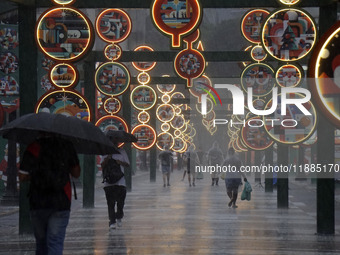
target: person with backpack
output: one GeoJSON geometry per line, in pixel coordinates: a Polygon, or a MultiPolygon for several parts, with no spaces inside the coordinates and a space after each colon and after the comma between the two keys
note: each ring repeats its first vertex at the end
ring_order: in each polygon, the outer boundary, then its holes
{"type": "Polygon", "coordinates": [[[122,227],[122,219],[124,216],[124,208],[126,196],[126,181],[124,175],[124,167],[130,167],[130,162],[128,156],[126,152],[123,148],[118,148],[119,141],[117,137],[112,137],[108,135],[108,136],[112,142],[118,149],[119,154],[114,154],[103,157],[102,165],[104,189],[108,207],[109,223],[109,229],[116,229],[116,226],[122,227]]]}
{"type": "Polygon", "coordinates": [[[67,225],[69,221],[70,213],[72,191],[70,179],[70,175],[76,178],[80,176],[80,168],[77,154],[72,143],[60,137],[48,133],[44,133],[38,139],[27,147],[24,153],[20,166],[19,175],[20,181],[30,181],[29,191],[28,195],[30,208],[30,216],[36,242],[36,255],[44,255],[48,254],[61,255],[63,252],[63,248],[67,225]]]}

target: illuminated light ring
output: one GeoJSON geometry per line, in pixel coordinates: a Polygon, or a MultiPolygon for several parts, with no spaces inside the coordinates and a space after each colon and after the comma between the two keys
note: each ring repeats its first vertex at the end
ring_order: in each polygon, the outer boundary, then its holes
{"type": "MultiPolygon", "coordinates": [[[[183,93],[179,92],[176,92],[171,95],[171,99],[175,99],[173,98],[178,99],[178,98],[181,99],[185,99],[185,97],[183,93]]],[[[173,104],[173,106],[180,107],[184,104],[173,104]]]]}
{"type": "MultiPolygon", "coordinates": [[[[151,70],[156,66],[157,62],[132,62],[132,64],[136,70],[141,71],[142,71],[146,72],[151,70]],[[142,65],[146,65],[148,67],[142,67],[142,65]],[[150,63],[149,65],[147,64],[150,63]]],[[[153,52],[155,50],[149,46],[142,45],[133,50],[137,52],[140,51],[149,51],[153,52]]]]}
{"type": "Polygon", "coordinates": [[[177,128],[174,132],[174,136],[176,137],[180,137],[182,134],[182,132],[178,129],[177,128]]]}
{"type": "MultiPolygon", "coordinates": [[[[207,98],[207,108],[206,115],[208,115],[212,110],[213,112],[214,107],[213,103],[211,99],[207,98]]],[[[195,106],[197,111],[202,114],[201,111],[201,103],[197,103],[195,106]]]]}
{"type": "Polygon", "coordinates": [[[290,8],[284,8],[270,14],[267,18],[262,27],[262,32],[261,41],[263,46],[267,53],[277,60],[282,61],[297,61],[310,53],[314,46],[316,41],[317,35],[315,23],[311,16],[303,10],[290,8]],[[305,29],[302,31],[298,31],[299,38],[295,38],[298,36],[294,33],[294,29],[305,29]],[[289,26],[283,27],[287,25],[290,17],[293,20],[289,26]],[[285,41],[289,44],[283,47],[285,41]],[[285,28],[285,31],[282,30],[285,28]]]}
{"type": "Polygon", "coordinates": [[[65,63],[61,63],[54,65],[49,73],[49,77],[51,84],[52,84],[57,88],[68,88],[68,89],[72,88],[77,84],[79,77],[79,75],[77,69],[72,65],[65,63]]]}
{"type": "Polygon", "coordinates": [[[116,61],[120,59],[122,55],[122,49],[119,45],[115,44],[110,44],[106,46],[104,50],[104,55],[108,60],[112,61],[116,61]]]}
{"type": "Polygon", "coordinates": [[[256,44],[261,42],[261,27],[263,24],[265,19],[270,13],[269,11],[262,9],[255,9],[246,13],[243,17],[241,23],[241,32],[245,39],[252,43],[256,44]],[[246,32],[247,30],[250,31],[254,31],[255,34],[251,34],[250,32],[246,32]],[[256,20],[258,18],[261,20],[256,20]]]}
{"type": "Polygon", "coordinates": [[[156,143],[156,139],[157,135],[154,129],[149,125],[144,124],[140,124],[133,128],[133,129],[131,132],[131,134],[135,135],[138,139],[138,141],[134,143],[132,143],[134,147],[140,150],[147,150],[149,149],[156,143]],[[142,129],[144,128],[146,130],[140,131],[140,129],[142,129]],[[142,142],[143,146],[141,144],[142,142]]]}
{"type": "Polygon", "coordinates": [[[193,138],[196,136],[197,132],[195,128],[193,127],[192,126],[191,132],[189,134],[190,137],[193,138]]]}
{"type": "Polygon", "coordinates": [[[150,114],[148,112],[144,111],[143,111],[139,113],[137,117],[138,121],[142,123],[143,124],[147,123],[148,121],[149,123],[150,118],[150,114]]]}
{"type": "Polygon", "coordinates": [[[130,74],[127,68],[123,64],[115,62],[108,62],[99,66],[96,71],[95,76],[95,83],[98,90],[103,94],[110,96],[116,96],[120,95],[126,91],[130,84],[130,74]],[[118,86],[121,86],[119,91],[116,91],[118,86]],[[117,72],[121,76],[117,77],[117,72]],[[106,88],[106,91],[103,89],[106,88]],[[114,88],[112,84],[114,84],[114,88]],[[111,89],[111,91],[107,90],[111,89]]]}
{"type": "Polygon", "coordinates": [[[41,96],[35,107],[35,112],[37,113],[42,111],[51,113],[56,114],[63,114],[69,116],[75,116],[80,119],[90,122],[91,120],[91,112],[89,104],[85,98],[76,91],[72,90],[64,91],[66,90],[53,90],[48,92],[41,96]]]}
{"type": "Polygon", "coordinates": [[[107,99],[106,99],[103,105],[104,110],[109,114],[113,115],[114,114],[118,113],[121,110],[122,106],[121,101],[117,98],[112,97],[107,99]]]}
{"type": "Polygon", "coordinates": [[[175,137],[174,140],[174,147],[173,145],[172,149],[174,152],[178,152],[185,151],[187,147],[187,145],[185,141],[183,139],[179,137],[175,137]]]}
{"type": "Polygon", "coordinates": [[[194,49],[186,49],[178,53],[174,61],[174,68],[177,74],[182,78],[187,80],[187,87],[192,87],[192,79],[196,78],[202,75],[205,69],[205,60],[203,55],[198,51],[194,49]],[[188,65],[189,62],[191,66],[188,65]]]}
{"type": "Polygon", "coordinates": [[[302,0],[277,0],[282,4],[292,6],[290,5],[294,5],[300,2],[302,0]]]}
{"type": "Polygon", "coordinates": [[[179,129],[183,128],[185,124],[185,120],[183,116],[181,115],[178,115],[174,116],[174,117],[170,123],[171,127],[175,129],[179,129]]]}
{"type": "Polygon", "coordinates": [[[186,122],[184,125],[180,130],[182,133],[186,132],[187,128],[188,128],[188,124],[186,122]]]}
{"type": "Polygon", "coordinates": [[[171,98],[168,94],[163,94],[161,98],[161,100],[164,104],[168,104],[170,102],[171,98]]]}
{"type": "Polygon", "coordinates": [[[143,84],[148,84],[150,82],[150,78],[151,79],[149,74],[144,72],[140,73],[139,73],[137,77],[137,81],[142,84],[145,85],[143,84]]]}
{"type": "MultiPolygon", "coordinates": [[[[69,61],[71,62],[76,61],[83,57],[92,46],[93,38],[93,30],[91,22],[83,13],[78,10],[72,8],[66,7],[60,7],[46,10],[39,18],[35,30],[35,36],[36,42],[40,50],[46,55],[54,60],[65,61],[69,61]],[[76,17],[80,17],[84,24],[85,28],[82,27],[83,30],[80,32],[79,36],[83,36],[83,38],[67,38],[64,29],[67,33],[67,24],[63,23],[56,23],[55,19],[58,18],[57,14],[59,14],[59,18],[62,19],[68,18],[64,16],[67,12],[72,18],[76,17]],[[78,47],[80,45],[84,46],[81,48],[74,48],[71,52],[69,48],[78,47]],[[42,42],[46,43],[50,47],[44,47],[42,42]],[[51,29],[57,28],[60,29],[56,31],[51,29]],[[66,40],[72,41],[74,43],[66,42],[66,40]],[[47,41],[49,42],[44,42],[44,36],[47,41]],[[58,12],[64,13],[64,14],[60,14],[58,12]],[[57,34],[59,35],[57,38],[57,34]],[[43,31],[42,26],[44,29],[43,31]]],[[[74,27],[74,21],[70,26],[74,27]]],[[[78,22],[77,26],[83,25],[78,22]]]]}
{"type": "Polygon", "coordinates": [[[189,91],[192,96],[196,97],[199,103],[201,103],[201,96],[204,94],[208,94],[201,89],[204,87],[208,87],[201,84],[204,83],[211,87],[212,83],[209,77],[203,74],[202,76],[194,79],[193,82],[193,86],[189,88],[189,91]]]}
{"type": "Polygon", "coordinates": [[[161,124],[161,128],[162,132],[168,132],[169,131],[171,127],[169,123],[166,122],[161,124]]]}
{"type": "Polygon", "coordinates": [[[294,63],[295,64],[288,64],[280,66],[277,70],[275,76],[277,84],[281,87],[295,87],[299,85],[301,83],[303,75],[303,71],[301,67],[298,65],[294,63]],[[288,72],[293,73],[290,75],[296,74],[295,77],[296,80],[289,80],[289,79],[285,81],[284,79],[285,79],[283,75],[288,72]],[[287,82],[293,83],[291,84],[293,85],[286,86],[287,82]],[[290,69],[290,71],[286,70],[289,69],[290,69]]]}
{"type": "Polygon", "coordinates": [[[159,91],[164,94],[169,94],[173,92],[175,90],[176,86],[175,84],[158,84],[157,86],[156,84],[158,91],[159,91]]]}
{"type": "MultiPolygon", "coordinates": [[[[263,116],[263,122],[268,124],[264,126],[266,131],[271,138],[277,142],[282,144],[286,144],[293,145],[301,143],[309,139],[315,130],[317,122],[317,117],[316,110],[312,102],[310,101],[304,104],[303,104],[312,115],[308,117],[302,114],[299,114],[300,111],[296,109],[295,104],[293,110],[287,109],[287,114],[291,115],[285,115],[285,118],[282,117],[281,112],[281,93],[278,96],[278,104],[276,112],[270,115],[266,116],[263,116]],[[271,128],[271,121],[266,121],[267,116],[269,119],[279,119],[274,123],[281,123],[282,120],[287,119],[293,119],[298,118],[298,126],[306,127],[310,126],[306,133],[305,129],[301,129],[296,132],[292,131],[296,128],[292,127],[284,129],[276,129],[275,126],[271,128]],[[279,132],[277,136],[270,131],[279,132]],[[284,132],[288,129],[287,134],[284,132]]],[[[298,93],[290,93],[287,99],[291,99],[294,95],[298,97],[303,98],[304,96],[298,93]]],[[[265,109],[267,109],[271,106],[272,98],[267,104],[265,109]]],[[[288,108],[291,105],[287,105],[288,108]]]]}
{"type": "MultiPolygon", "coordinates": [[[[165,17],[165,13],[162,14],[162,11],[167,10],[162,6],[165,0],[154,0],[151,10],[152,19],[157,28],[162,32],[167,35],[171,36],[171,42],[172,47],[176,48],[181,47],[181,41],[180,39],[194,30],[199,26],[200,21],[202,17],[202,10],[200,4],[198,0],[187,0],[186,2],[190,5],[190,9],[192,12],[192,17],[190,17],[190,21],[185,24],[181,27],[171,27],[171,24],[167,25],[161,16],[165,17]]],[[[178,2],[183,2],[182,0],[178,2]]],[[[176,25],[177,23],[173,24],[176,25]]]]}
{"type": "Polygon", "coordinates": [[[174,136],[173,138],[172,134],[165,132],[162,133],[158,134],[157,138],[156,145],[159,150],[164,151],[164,146],[167,144],[171,150],[174,145],[174,136]],[[165,143],[163,140],[160,139],[165,139],[165,143]],[[169,139],[171,141],[166,141],[169,139]]]}
{"type": "Polygon", "coordinates": [[[339,46],[340,20],[327,30],[327,31],[319,40],[317,45],[313,52],[308,69],[308,77],[311,77],[309,84],[311,91],[312,97],[316,105],[330,122],[339,129],[340,127],[340,110],[337,109],[336,105],[338,105],[339,99],[338,71],[339,69],[339,46]]]}
{"type": "Polygon", "coordinates": [[[162,104],[160,105],[159,105],[156,111],[156,115],[158,119],[162,122],[170,122],[175,116],[174,107],[172,105],[166,104],[162,104]],[[164,114],[163,113],[166,115],[164,117],[159,114],[164,114]],[[162,112],[160,113],[161,109],[162,110],[162,112]],[[166,108],[164,109],[161,108],[166,108]]]}
{"type": "Polygon", "coordinates": [[[253,150],[258,150],[256,151],[264,150],[268,148],[274,144],[273,140],[271,140],[271,138],[267,133],[264,128],[265,127],[250,127],[248,124],[249,121],[253,121],[256,120],[261,121],[261,118],[257,116],[258,117],[253,117],[249,119],[246,121],[246,125],[241,129],[240,134],[243,142],[246,146],[247,147],[253,150]]]}
{"type": "MultiPolygon", "coordinates": [[[[124,119],[118,116],[113,116],[109,115],[111,116],[105,116],[99,119],[95,124],[98,127],[104,132],[108,131],[109,130],[119,130],[120,128],[124,131],[128,133],[129,131],[128,125],[124,119]],[[118,128],[117,126],[118,124],[118,128]]],[[[119,148],[123,146],[125,144],[123,143],[119,143],[118,146],[119,148]]]]}
{"type": "Polygon", "coordinates": [[[253,47],[251,51],[251,58],[255,61],[260,62],[266,59],[267,55],[265,51],[262,46],[258,45],[257,45],[253,47]]]}
{"type": "Polygon", "coordinates": [[[52,0],[52,2],[53,2],[60,5],[67,5],[72,3],[76,1],[74,0],[52,0]]]}
{"type": "Polygon", "coordinates": [[[175,113],[175,115],[180,115],[182,111],[183,110],[179,107],[174,107],[175,113]]]}
{"type": "Polygon", "coordinates": [[[123,41],[129,36],[131,32],[132,26],[131,20],[128,14],[124,11],[120,9],[117,9],[113,8],[111,9],[107,9],[101,12],[98,16],[96,20],[96,31],[99,37],[103,40],[110,43],[118,43],[123,41]],[[110,33],[111,29],[110,18],[114,16],[113,15],[117,15],[116,20],[120,20],[120,24],[122,24],[122,20],[127,25],[121,25],[120,30],[119,32],[123,31],[123,35],[121,37],[119,33],[119,38],[117,38],[117,33],[111,32],[112,34],[109,36],[104,34],[110,33]],[[102,31],[100,28],[100,24],[104,25],[106,25],[106,29],[102,31]],[[103,21],[102,19],[105,19],[104,15],[106,15],[108,14],[110,15],[108,19],[103,21]]]}
{"type": "Polygon", "coordinates": [[[136,109],[141,110],[148,110],[150,109],[156,104],[157,100],[157,95],[154,89],[151,87],[147,85],[139,85],[134,88],[131,92],[130,97],[130,101],[131,103],[136,109]],[[141,95],[141,93],[143,93],[146,95],[141,95]],[[143,92],[143,90],[145,91],[147,92],[143,92]]]}
{"type": "Polygon", "coordinates": [[[275,86],[275,82],[274,75],[275,73],[272,67],[266,64],[260,63],[254,63],[249,65],[243,70],[243,71],[241,75],[241,85],[242,89],[246,92],[248,87],[256,87],[256,89],[253,89],[253,96],[258,96],[260,97],[268,95],[272,90],[275,86]],[[264,72],[266,72],[266,76],[267,75],[263,81],[261,80],[264,72]]]}

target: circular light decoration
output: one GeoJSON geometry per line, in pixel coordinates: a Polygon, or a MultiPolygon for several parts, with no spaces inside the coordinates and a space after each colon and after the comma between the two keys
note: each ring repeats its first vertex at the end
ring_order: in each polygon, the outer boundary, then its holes
{"type": "Polygon", "coordinates": [[[302,79],[303,70],[298,65],[294,64],[295,65],[290,64],[286,64],[278,68],[275,75],[277,84],[281,86],[282,87],[295,87],[299,85],[302,79]]]}
{"type": "Polygon", "coordinates": [[[148,73],[142,72],[143,73],[139,73],[137,77],[138,82],[142,84],[145,84],[149,83],[150,79],[150,75],[148,73]]]}
{"type": "Polygon", "coordinates": [[[258,45],[256,46],[254,46],[251,50],[251,56],[254,61],[260,62],[266,59],[267,55],[265,51],[262,46],[258,45]]]}
{"type": "MultiPolygon", "coordinates": [[[[271,138],[280,143],[285,144],[296,144],[301,143],[308,139],[312,135],[314,131],[316,126],[317,118],[316,111],[313,104],[309,101],[301,105],[310,112],[311,115],[305,115],[293,104],[286,104],[286,115],[281,115],[281,95],[278,95],[278,102],[276,110],[274,113],[263,117],[263,120],[265,129],[271,138]]],[[[288,100],[293,99],[300,99],[305,97],[300,94],[296,93],[290,93],[286,95],[288,100]]],[[[266,105],[265,109],[269,109],[272,104],[272,98],[266,105]]]]}
{"type": "Polygon", "coordinates": [[[118,9],[106,9],[99,14],[96,20],[96,29],[97,33],[101,39],[107,42],[112,43],[116,43],[124,41],[129,35],[131,31],[132,26],[131,24],[131,20],[128,14],[122,10],[118,9]]]}
{"type": "Polygon", "coordinates": [[[172,120],[174,118],[175,114],[174,107],[172,105],[166,104],[162,104],[160,105],[159,105],[156,111],[156,115],[159,120],[163,122],[168,122],[172,120]]]}
{"type": "Polygon", "coordinates": [[[286,9],[281,9],[271,14],[266,20],[262,28],[262,44],[268,54],[278,60],[285,61],[296,61],[306,56],[312,49],[316,40],[316,26],[311,16],[304,11],[297,9],[288,8],[286,9]]]}
{"type": "Polygon", "coordinates": [[[170,102],[171,98],[168,94],[163,94],[161,98],[161,101],[166,104],[168,104],[170,102]]]}
{"type": "Polygon", "coordinates": [[[340,22],[338,21],[326,32],[318,42],[317,48],[314,50],[308,70],[309,72],[308,76],[313,78],[309,83],[313,98],[324,115],[338,128],[340,128],[340,110],[339,106],[340,84],[340,39],[339,35],[340,31],[340,22]]]}
{"type": "MultiPolygon", "coordinates": [[[[156,63],[157,62],[132,62],[132,64],[138,71],[142,71],[146,72],[151,70],[155,67],[156,63]]],[[[133,51],[140,52],[152,52],[154,51],[151,47],[147,46],[139,46],[133,51]]]]}
{"type": "Polygon", "coordinates": [[[76,1],[74,0],[51,0],[57,4],[62,5],[67,5],[72,3],[76,1]]]}
{"type": "Polygon", "coordinates": [[[260,117],[252,117],[246,121],[246,124],[242,127],[241,132],[241,136],[243,141],[248,148],[255,150],[264,150],[268,148],[273,144],[273,140],[268,135],[264,128],[263,123],[260,117]]]}
{"type": "Polygon", "coordinates": [[[170,127],[169,123],[165,122],[167,123],[162,123],[161,128],[162,132],[168,132],[169,131],[171,127],[170,127]]]}
{"type": "Polygon", "coordinates": [[[0,77],[0,86],[1,84],[0,91],[0,95],[5,96],[15,95],[19,95],[19,85],[15,78],[9,75],[5,75],[5,76],[0,77]]]}
{"type": "Polygon", "coordinates": [[[107,113],[112,115],[118,113],[121,109],[121,105],[122,107],[121,101],[117,98],[112,97],[107,99],[106,99],[104,103],[104,109],[107,113]]]}
{"type": "Polygon", "coordinates": [[[138,121],[142,123],[143,124],[147,123],[148,121],[149,123],[150,118],[150,114],[148,112],[144,111],[143,111],[139,113],[137,117],[138,121]]]}
{"type": "Polygon", "coordinates": [[[173,128],[175,129],[179,129],[183,128],[183,127],[185,124],[185,120],[183,116],[181,115],[176,115],[172,120],[170,123],[173,128]]]}
{"type": "Polygon", "coordinates": [[[67,61],[76,61],[86,53],[90,49],[92,44],[93,30],[90,20],[82,13],[78,10],[66,7],[61,7],[47,10],[38,18],[35,36],[36,40],[39,47],[42,52],[54,60],[67,61]]]}
{"type": "Polygon", "coordinates": [[[237,139],[234,139],[232,143],[232,145],[235,151],[236,152],[240,153],[243,152],[241,148],[238,146],[237,139]]]}
{"type": "Polygon", "coordinates": [[[199,103],[201,102],[201,97],[202,95],[206,95],[210,91],[209,86],[210,88],[212,84],[210,79],[205,75],[203,74],[202,76],[193,80],[193,86],[189,88],[189,92],[195,97],[196,97],[199,103]]]}
{"type": "Polygon", "coordinates": [[[158,149],[163,151],[167,146],[171,150],[174,145],[174,138],[170,133],[164,132],[162,133],[161,133],[157,136],[157,140],[156,145],[158,149]]]}
{"type": "Polygon", "coordinates": [[[255,9],[246,13],[242,19],[241,24],[241,30],[243,35],[248,41],[252,43],[256,43],[256,44],[261,42],[261,26],[263,25],[266,18],[269,14],[269,11],[261,9],[255,9]]]}
{"type": "Polygon", "coordinates": [[[261,63],[253,63],[255,64],[248,65],[244,70],[241,75],[241,84],[243,89],[247,92],[247,88],[250,87],[254,88],[253,89],[253,96],[264,96],[270,93],[275,85],[274,75],[274,71],[269,65],[261,63]]]}
{"type": "Polygon", "coordinates": [[[18,60],[18,58],[13,53],[9,52],[4,52],[0,54],[0,71],[1,71],[6,74],[10,74],[16,72],[16,69],[17,71],[19,65],[18,60]]]}
{"type": "Polygon", "coordinates": [[[91,119],[89,104],[87,102],[78,92],[74,91],[70,91],[56,90],[58,91],[53,91],[42,96],[38,102],[35,108],[35,113],[42,112],[46,112],[56,114],[63,114],[69,116],[75,116],[80,119],[87,120],[85,121],[90,121],[91,119]]]}
{"type": "MultiPolygon", "coordinates": [[[[114,131],[118,130],[122,130],[126,132],[129,132],[128,126],[125,120],[122,118],[118,116],[104,116],[97,121],[95,125],[99,127],[104,133],[108,131],[109,130],[114,130],[114,131]]],[[[118,147],[122,147],[124,144],[125,143],[120,143],[119,142],[118,147]]]]}
{"type": "Polygon", "coordinates": [[[141,110],[148,110],[152,108],[156,103],[157,99],[157,97],[156,93],[152,87],[145,85],[142,85],[135,87],[132,91],[130,95],[130,100],[132,104],[136,109],[141,110]]]}
{"type": "Polygon", "coordinates": [[[62,64],[58,64],[52,67],[50,74],[49,72],[51,82],[58,88],[70,88],[75,87],[73,86],[77,84],[78,78],[78,76],[77,69],[73,66],[69,64],[63,63],[62,64]]]}
{"type": "Polygon", "coordinates": [[[174,140],[174,144],[172,148],[173,151],[176,152],[186,151],[187,145],[187,144],[183,139],[179,137],[175,137],[174,140]]]}
{"type": "Polygon", "coordinates": [[[175,107],[174,109],[175,111],[175,115],[180,115],[182,111],[183,110],[179,107],[175,107]]]}
{"type": "Polygon", "coordinates": [[[177,74],[182,78],[187,80],[187,86],[190,87],[192,86],[192,79],[199,77],[204,72],[205,66],[205,60],[202,54],[198,51],[194,49],[186,49],[177,54],[177,55],[174,61],[174,67],[177,74]]]}
{"type": "Polygon", "coordinates": [[[122,50],[120,46],[116,44],[110,44],[106,46],[104,50],[104,55],[107,59],[111,61],[115,61],[119,60],[122,54],[122,50]]]}
{"type": "Polygon", "coordinates": [[[138,141],[134,143],[133,142],[133,146],[140,150],[147,150],[149,149],[155,144],[156,140],[156,133],[154,129],[150,126],[145,124],[140,124],[133,128],[133,129],[131,132],[134,136],[138,138],[138,141]]]}
{"type": "Polygon", "coordinates": [[[201,17],[202,13],[201,7],[198,0],[178,0],[174,1],[162,0],[154,0],[151,10],[153,20],[157,28],[162,32],[167,35],[171,36],[172,40],[172,47],[177,48],[181,46],[181,37],[185,36],[196,29],[200,22],[201,17]]]}
{"type": "Polygon", "coordinates": [[[180,130],[176,129],[175,131],[174,129],[174,135],[175,137],[179,137],[182,136],[182,132],[180,130]]]}
{"type": "Polygon", "coordinates": [[[97,70],[95,74],[95,82],[98,90],[102,93],[106,95],[113,96],[117,96],[125,92],[128,87],[130,83],[130,75],[128,69],[122,64],[114,62],[108,62],[101,65],[97,70]]]}
{"type": "Polygon", "coordinates": [[[172,84],[158,84],[157,87],[158,90],[162,93],[168,94],[174,91],[176,87],[176,85],[172,84]]]}
{"type": "Polygon", "coordinates": [[[282,4],[291,6],[292,5],[298,4],[296,3],[300,2],[300,0],[277,0],[282,4]]]}
{"type": "MultiPolygon", "coordinates": [[[[250,61],[247,61],[239,63],[240,68],[243,70],[244,68],[245,67],[253,62],[250,61]]],[[[245,52],[250,51],[251,51],[251,50],[253,46],[249,46],[245,48],[244,51],[247,51],[245,52]]]]}

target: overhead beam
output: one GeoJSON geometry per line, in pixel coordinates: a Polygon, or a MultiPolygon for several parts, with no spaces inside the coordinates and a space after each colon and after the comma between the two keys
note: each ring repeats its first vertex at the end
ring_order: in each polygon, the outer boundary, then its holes
{"type": "MultiPolygon", "coordinates": [[[[154,0],[116,0],[112,1],[104,0],[77,0],[72,6],[79,8],[149,8],[154,0]]],[[[255,1],[251,0],[201,0],[202,8],[242,8],[277,7],[282,7],[277,0],[259,0],[255,1]]],[[[50,7],[54,4],[49,0],[9,0],[13,2],[20,4],[29,6],[44,7],[50,7]]],[[[307,1],[301,1],[303,2],[297,6],[301,7],[312,7],[325,6],[338,1],[334,0],[309,0],[307,1]]]]}

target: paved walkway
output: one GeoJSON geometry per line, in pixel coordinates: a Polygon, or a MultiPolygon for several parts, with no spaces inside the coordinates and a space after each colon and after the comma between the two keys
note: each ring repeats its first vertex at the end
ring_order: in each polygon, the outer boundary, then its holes
{"type": "MultiPolygon", "coordinates": [[[[81,203],[81,195],[79,200],[73,201],[71,217],[66,236],[64,254],[100,254],[157,254],[161,255],[172,254],[239,254],[249,254],[253,255],[276,254],[284,255],[289,254],[299,255],[326,254],[340,254],[340,219],[336,216],[336,234],[332,236],[321,236],[315,235],[316,228],[315,189],[308,181],[302,182],[290,181],[290,209],[277,209],[276,202],[276,190],[272,193],[265,193],[261,187],[255,187],[252,179],[253,191],[251,201],[238,201],[239,208],[235,209],[228,208],[224,182],[217,187],[210,186],[210,177],[205,175],[203,180],[197,180],[196,187],[189,187],[187,181],[181,182],[182,172],[176,171],[172,174],[171,187],[163,188],[159,171],[156,183],[149,183],[149,175],[145,173],[133,177],[133,190],[127,194],[123,227],[115,230],[109,230],[106,202],[102,188],[96,190],[95,209],[83,209],[81,203]]],[[[30,236],[18,236],[18,217],[17,208],[0,208],[0,254],[34,254],[34,238],[30,236]]],[[[336,201],[336,214],[340,211],[340,204],[336,201]]]]}

